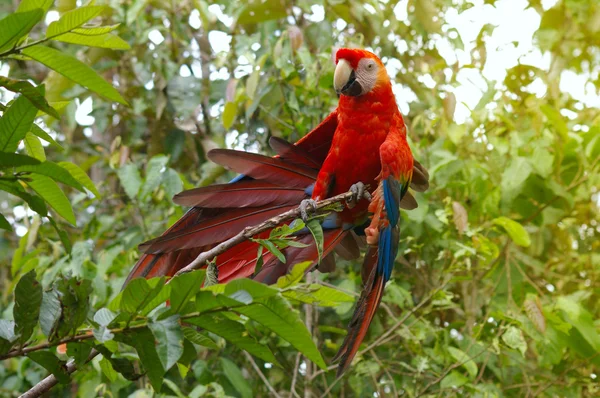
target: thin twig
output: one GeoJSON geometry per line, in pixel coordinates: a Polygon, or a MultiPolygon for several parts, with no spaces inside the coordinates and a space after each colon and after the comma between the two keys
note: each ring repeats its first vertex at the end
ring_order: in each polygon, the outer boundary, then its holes
{"type": "MultiPolygon", "coordinates": [[[[208,262],[212,260],[217,256],[224,253],[236,245],[252,238],[256,235],[266,231],[275,227],[286,221],[301,217],[301,212],[300,207],[298,207],[271,218],[256,226],[246,227],[236,235],[214,247],[213,249],[203,252],[199,255],[189,264],[177,272],[175,276],[201,268],[208,262]]],[[[319,214],[319,210],[334,204],[350,200],[354,194],[350,191],[321,201],[316,202],[316,214],[319,214]]]]}
{"type": "Polygon", "coordinates": [[[245,351],[243,351],[244,354],[247,359],[251,364],[254,369],[258,374],[261,379],[273,396],[277,398],[281,398],[281,397],[277,392],[271,385],[268,380],[265,376],[252,357],[252,356],[245,351]]]}
{"type": "Polygon", "coordinates": [[[295,387],[299,370],[299,366],[301,357],[301,353],[297,353],[296,359],[293,372],[293,376],[291,384],[290,392],[296,397],[300,398],[296,391],[295,392],[295,387]]]}

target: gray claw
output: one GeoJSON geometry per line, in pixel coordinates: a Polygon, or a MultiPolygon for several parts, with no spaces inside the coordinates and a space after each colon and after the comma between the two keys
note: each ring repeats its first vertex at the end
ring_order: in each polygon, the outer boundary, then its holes
{"type": "Polygon", "coordinates": [[[349,200],[349,202],[353,202],[355,203],[359,201],[360,199],[364,198],[371,202],[372,197],[371,196],[371,195],[367,190],[365,185],[361,182],[357,182],[350,187],[350,191],[351,191],[353,195],[352,196],[349,200]]]}
{"type": "Polygon", "coordinates": [[[301,218],[305,223],[308,221],[309,217],[309,212],[315,212],[317,209],[317,203],[315,200],[311,199],[305,199],[301,201],[299,208],[300,208],[301,218]]]}

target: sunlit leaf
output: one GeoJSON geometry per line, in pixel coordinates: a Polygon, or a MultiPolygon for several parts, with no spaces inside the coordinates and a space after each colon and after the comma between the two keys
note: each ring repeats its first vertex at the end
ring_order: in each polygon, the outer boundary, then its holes
{"type": "Polygon", "coordinates": [[[27,133],[23,141],[26,150],[29,155],[43,162],[46,160],[46,157],[44,149],[38,137],[30,133],[27,133]]]}
{"type": "Polygon", "coordinates": [[[27,184],[55,210],[55,211],[69,222],[74,225],[76,224],[76,219],[69,200],[57,184],[51,178],[41,175],[33,174],[28,177],[27,184]]]}
{"type": "Polygon", "coordinates": [[[32,124],[36,114],[36,109],[26,97],[21,95],[10,105],[0,118],[0,151],[5,152],[14,152],[17,148],[19,143],[25,136],[29,130],[32,124]]]}
{"type": "Polygon", "coordinates": [[[78,28],[88,21],[99,15],[101,13],[107,9],[103,6],[86,6],[76,8],[63,14],[58,21],[52,22],[48,27],[46,33],[46,38],[52,38],[54,37],[70,31],[73,29],[78,28]]]}
{"type": "Polygon", "coordinates": [[[11,48],[20,38],[24,36],[42,19],[44,12],[40,9],[32,9],[30,10],[24,10],[21,12],[10,14],[0,20],[0,25],[2,28],[0,31],[0,54],[11,48]]]}
{"type": "Polygon", "coordinates": [[[493,220],[494,224],[501,226],[507,232],[510,237],[516,244],[520,246],[527,247],[531,245],[531,239],[528,233],[522,225],[517,222],[506,217],[499,217],[493,220]]]}
{"type": "Polygon", "coordinates": [[[16,93],[20,93],[24,96],[37,108],[47,114],[59,119],[59,116],[56,110],[49,104],[44,95],[44,86],[36,87],[28,81],[22,80],[16,80],[1,76],[0,77],[0,87],[4,87],[8,90],[16,93]]]}
{"type": "Polygon", "coordinates": [[[45,65],[78,84],[110,100],[126,105],[127,103],[115,88],[101,77],[92,68],[66,53],[42,45],[38,45],[21,50],[23,54],[45,65]]]}

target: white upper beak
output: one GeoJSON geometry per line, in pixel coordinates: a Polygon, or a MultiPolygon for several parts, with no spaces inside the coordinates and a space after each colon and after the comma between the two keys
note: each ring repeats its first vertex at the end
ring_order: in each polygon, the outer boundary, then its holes
{"type": "Polygon", "coordinates": [[[337,64],[334,74],[334,88],[338,94],[346,84],[350,78],[351,72],[352,74],[352,69],[348,62],[344,59],[340,59],[337,64]]]}

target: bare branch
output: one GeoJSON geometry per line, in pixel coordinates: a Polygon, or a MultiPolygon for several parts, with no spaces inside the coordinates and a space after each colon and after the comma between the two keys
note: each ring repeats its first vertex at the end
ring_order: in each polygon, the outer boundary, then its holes
{"type": "Polygon", "coordinates": [[[281,398],[281,397],[277,392],[271,385],[263,373],[254,360],[252,356],[245,351],[244,352],[245,356],[251,364],[254,369],[258,374],[261,379],[264,383],[273,396],[277,398],[281,398]]]}
{"type": "MultiPolygon", "coordinates": [[[[47,392],[58,383],[57,378],[52,374],[51,374],[39,382],[34,386],[18,398],[36,398],[41,396],[47,392]]],[[[66,371],[69,375],[76,371],[77,367],[73,359],[67,363],[66,367],[66,371]]],[[[91,352],[86,362],[87,363],[89,362],[100,353],[93,348],[91,352]]]]}

